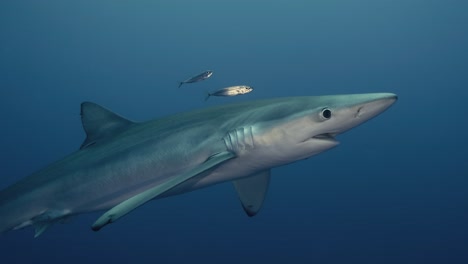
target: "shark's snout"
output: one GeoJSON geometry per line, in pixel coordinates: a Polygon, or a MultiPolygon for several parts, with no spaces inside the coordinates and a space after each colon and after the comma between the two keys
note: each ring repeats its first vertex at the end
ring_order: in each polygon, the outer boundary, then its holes
{"type": "Polygon", "coordinates": [[[376,94],[374,98],[368,101],[356,105],[355,110],[355,118],[361,118],[367,120],[373,117],[378,115],[383,112],[393,104],[397,101],[398,98],[396,94],[389,93],[387,94],[376,94]]]}
{"type": "Polygon", "coordinates": [[[329,120],[324,120],[324,125],[315,137],[318,138],[333,138],[337,135],[345,132],[352,128],[360,125],[382,113],[397,101],[398,98],[396,94],[390,93],[375,93],[371,94],[364,94],[346,95],[336,98],[336,100],[331,108],[331,114],[329,120]]]}

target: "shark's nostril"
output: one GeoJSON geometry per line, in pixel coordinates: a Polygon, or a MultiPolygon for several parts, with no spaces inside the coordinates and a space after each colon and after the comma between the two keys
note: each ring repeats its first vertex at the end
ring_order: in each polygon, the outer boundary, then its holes
{"type": "Polygon", "coordinates": [[[355,117],[356,118],[360,117],[360,116],[362,113],[362,108],[364,107],[359,107],[356,112],[355,117]]]}

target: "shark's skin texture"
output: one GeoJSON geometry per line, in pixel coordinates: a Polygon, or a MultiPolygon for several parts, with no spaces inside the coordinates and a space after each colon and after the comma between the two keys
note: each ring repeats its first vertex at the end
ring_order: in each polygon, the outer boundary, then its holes
{"type": "Polygon", "coordinates": [[[279,98],[225,105],[182,113],[146,122],[136,123],[123,118],[93,103],[82,103],[82,121],[87,137],[80,149],[60,160],[0,191],[0,233],[33,225],[38,236],[52,224],[73,215],[101,210],[109,210],[93,224],[92,229],[97,230],[119,218],[149,200],[184,193],[227,181],[233,181],[245,211],[250,216],[256,215],[265,197],[272,168],[308,158],[334,147],[338,144],[335,137],[383,112],[397,100],[396,95],[389,93],[363,94],[279,98]]]}

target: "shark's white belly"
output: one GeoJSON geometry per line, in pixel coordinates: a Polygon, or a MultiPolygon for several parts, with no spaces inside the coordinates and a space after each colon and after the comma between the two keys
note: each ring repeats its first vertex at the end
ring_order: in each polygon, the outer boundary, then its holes
{"type": "Polygon", "coordinates": [[[255,173],[262,169],[246,160],[246,157],[239,157],[232,160],[228,161],[209,172],[189,180],[179,185],[168,191],[159,197],[165,197],[184,193],[189,192],[203,188],[213,185],[238,179],[246,177],[255,173]]]}

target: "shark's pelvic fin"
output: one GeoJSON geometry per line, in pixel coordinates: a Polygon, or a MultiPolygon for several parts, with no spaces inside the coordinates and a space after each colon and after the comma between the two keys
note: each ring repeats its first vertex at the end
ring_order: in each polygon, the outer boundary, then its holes
{"type": "Polygon", "coordinates": [[[101,216],[92,226],[93,231],[97,231],[106,225],[113,222],[140,206],[161,194],[185,181],[198,175],[220,164],[225,161],[235,157],[234,153],[225,151],[212,156],[200,165],[191,170],[171,178],[165,182],[147,190],[134,196],[115,206],[101,216]]]}
{"type": "MultiPolygon", "coordinates": [[[[29,221],[25,222],[24,224],[32,223],[35,229],[35,233],[34,238],[38,237],[52,225],[58,222],[64,221],[64,220],[68,218],[67,212],[63,211],[47,211],[33,218],[29,221]]],[[[22,228],[22,226],[21,225],[16,228],[22,228]]]]}
{"type": "Polygon", "coordinates": [[[267,192],[270,180],[270,170],[265,170],[246,178],[241,179],[233,181],[233,183],[243,207],[247,215],[251,217],[256,215],[261,208],[267,192]]]}
{"type": "Polygon", "coordinates": [[[35,231],[34,239],[40,236],[46,229],[52,225],[52,223],[48,222],[36,222],[38,223],[34,223],[35,231]]]}
{"type": "Polygon", "coordinates": [[[92,145],[96,143],[101,139],[118,133],[124,130],[133,124],[134,122],[130,121],[99,105],[91,102],[83,102],[81,105],[81,116],[82,124],[87,136],[80,148],[81,149],[85,148],[92,145]]]}

